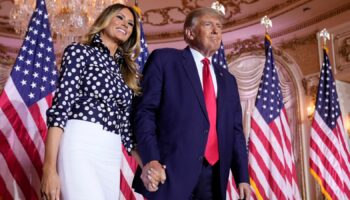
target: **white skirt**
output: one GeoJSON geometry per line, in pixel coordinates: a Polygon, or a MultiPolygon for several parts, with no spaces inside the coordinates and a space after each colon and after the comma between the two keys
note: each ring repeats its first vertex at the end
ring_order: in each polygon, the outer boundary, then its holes
{"type": "Polygon", "coordinates": [[[120,169],[122,155],[121,144],[121,139],[119,135],[103,130],[102,125],[90,122],[79,120],[68,120],[64,133],[63,132],[59,150],[58,161],[58,172],[61,183],[61,199],[66,200],[115,200],[119,199],[120,169]]]}

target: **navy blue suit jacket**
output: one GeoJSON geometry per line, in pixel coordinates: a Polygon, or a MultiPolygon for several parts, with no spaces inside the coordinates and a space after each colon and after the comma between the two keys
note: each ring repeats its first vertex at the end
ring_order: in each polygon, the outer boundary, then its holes
{"type": "MultiPolygon", "coordinates": [[[[141,83],[143,94],[136,101],[134,116],[134,129],[136,137],[138,150],[144,163],[154,160],[159,160],[161,164],[166,165],[166,172],[167,178],[165,184],[160,185],[157,192],[148,192],[143,186],[140,176],[140,168],[136,174],[133,185],[136,191],[143,194],[147,199],[172,200],[189,199],[198,180],[203,161],[203,157],[208,135],[209,123],[201,85],[194,59],[188,46],[185,50],[169,49],[162,49],[154,50],[148,59],[144,69],[143,79],[141,83]]],[[[242,115],[239,94],[235,78],[226,70],[219,66],[214,66],[218,86],[217,97],[217,129],[219,146],[220,168],[220,182],[221,194],[225,198],[229,174],[229,170],[232,169],[236,184],[243,182],[249,182],[246,142],[242,128],[242,115]]]]}

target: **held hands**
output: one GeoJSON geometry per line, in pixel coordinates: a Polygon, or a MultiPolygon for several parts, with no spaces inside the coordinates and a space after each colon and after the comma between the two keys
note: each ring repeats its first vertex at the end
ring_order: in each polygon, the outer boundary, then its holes
{"type": "Polygon", "coordinates": [[[247,183],[240,183],[239,186],[239,198],[243,200],[243,199],[248,200],[250,200],[250,193],[251,195],[250,185],[247,183]]]}
{"type": "Polygon", "coordinates": [[[158,190],[158,187],[159,183],[164,183],[166,179],[165,168],[167,167],[164,165],[162,166],[158,161],[154,160],[148,163],[143,167],[141,177],[142,180],[146,189],[151,192],[154,192],[158,190]]]}

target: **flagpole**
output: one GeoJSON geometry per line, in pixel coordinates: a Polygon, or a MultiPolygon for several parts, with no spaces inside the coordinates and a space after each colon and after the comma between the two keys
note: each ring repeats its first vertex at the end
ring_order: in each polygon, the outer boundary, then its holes
{"type": "Polygon", "coordinates": [[[340,108],[336,86],[329,59],[327,45],[327,40],[330,40],[330,35],[325,28],[319,34],[319,38],[323,40],[323,60],[320,71],[320,77],[316,101],[314,118],[312,124],[310,138],[310,150],[309,152],[310,172],[317,182],[320,187],[322,192],[326,199],[347,199],[350,195],[350,154],[340,108]],[[338,181],[333,181],[335,176],[338,181]]]}
{"type": "Polygon", "coordinates": [[[265,26],[265,54],[266,58],[256,99],[254,108],[251,119],[251,131],[249,137],[249,166],[250,183],[253,191],[253,195],[258,199],[279,199],[283,198],[300,200],[301,198],[299,190],[294,156],[292,134],[288,122],[287,112],[283,101],[283,97],[273,54],[273,49],[271,45],[271,39],[268,33],[272,26],[272,21],[266,16],[261,19],[261,24],[265,26]],[[286,163],[283,165],[280,163],[286,163]],[[285,179],[280,177],[286,177],[285,179]]]}

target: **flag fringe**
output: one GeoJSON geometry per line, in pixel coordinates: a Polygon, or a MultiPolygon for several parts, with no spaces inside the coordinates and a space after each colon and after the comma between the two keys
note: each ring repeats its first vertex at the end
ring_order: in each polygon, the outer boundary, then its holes
{"type": "Polygon", "coordinates": [[[251,178],[250,177],[250,182],[251,186],[253,189],[258,200],[263,200],[263,197],[261,195],[259,190],[256,185],[255,181],[251,178]]]}
{"type": "Polygon", "coordinates": [[[322,183],[322,180],[321,179],[317,174],[312,168],[310,168],[310,172],[313,177],[315,178],[316,182],[318,182],[319,186],[321,187],[321,191],[324,196],[325,196],[327,200],[332,200],[331,196],[329,194],[324,187],[322,183]]]}

